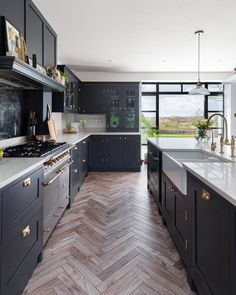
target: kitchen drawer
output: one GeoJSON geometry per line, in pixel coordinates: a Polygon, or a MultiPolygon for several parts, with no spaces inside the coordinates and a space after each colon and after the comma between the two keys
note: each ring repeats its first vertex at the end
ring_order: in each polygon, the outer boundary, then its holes
{"type": "Polygon", "coordinates": [[[17,234],[2,254],[2,267],[1,284],[2,294],[20,294],[15,290],[19,290],[21,283],[23,288],[30,277],[38,262],[39,256],[41,253],[43,248],[42,241],[42,217],[41,210],[31,213],[22,225],[20,230],[17,233],[17,234]]]}
{"type": "Polygon", "coordinates": [[[60,178],[59,182],[60,180],[60,185],[59,192],[65,193],[64,192],[68,190],[69,190],[69,176],[70,168],[68,165],[65,169],[65,171],[61,174],[59,180],[60,178]]]}
{"type": "MultiPolygon", "coordinates": [[[[52,183],[48,185],[44,185],[43,187],[44,193],[44,203],[43,207],[44,207],[43,211],[44,219],[45,219],[57,204],[59,199],[59,177],[52,182],[52,183]]],[[[55,177],[56,177],[57,173],[56,172],[51,174],[50,174],[48,178],[45,181],[45,183],[47,183],[55,177]]]]}
{"type": "Polygon", "coordinates": [[[40,182],[42,178],[42,170],[40,169],[30,175],[26,176],[12,186],[7,189],[2,193],[3,201],[3,227],[7,230],[12,224],[16,222],[19,217],[29,208],[35,203],[39,200],[41,194],[40,193],[41,187],[40,189],[41,184],[40,182]]]}
{"type": "Polygon", "coordinates": [[[57,218],[58,211],[58,207],[56,206],[50,213],[46,219],[45,219],[43,227],[43,244],[45,244],[52,233],[58,221],[58,216],[57,218]]]}

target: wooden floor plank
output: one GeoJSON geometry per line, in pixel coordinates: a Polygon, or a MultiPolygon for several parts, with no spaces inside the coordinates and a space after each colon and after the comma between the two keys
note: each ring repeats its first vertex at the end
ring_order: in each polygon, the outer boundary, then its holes
{"type": "Polygon", "coordinates": [[[187,283],[186,273],[179,256],[165,226],[162,225],[155,202],[147,191],[146,174],[146,168],[143,167],[141,173],[89,173],[74,202],[71,209],[66,211],[44,250],[44,261],[39,264],[25,290],[23,295],[96,295],[100,294],[107,295],[194,295],[187,283]]]}

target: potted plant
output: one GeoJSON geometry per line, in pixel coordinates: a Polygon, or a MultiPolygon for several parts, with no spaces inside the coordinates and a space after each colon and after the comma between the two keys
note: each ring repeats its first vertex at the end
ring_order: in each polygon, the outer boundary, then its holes
{"type": "Polygon", "coordinates": [[[213,125],[214,122],[213,121],[209,121],[206,119],[202,119],[204,120],[198,120],[194,122],[194,126],[198,129],[195,132],[195,139],[199,142],[208,142],[210,138],[210,136],[209,127],[213,125]]]}
{"type": "MultiPolygon", "coordinates": [[[[145,127],[145,131],[143,132],[147,135],[145,136],[148,137],[153,138],[158,137],[159,133],[159,129],[153,127],[152,125],[144,115],[141,116],[141,121],[142,125],[146,126],[145,127]]],[[[144,162],[146,165],[148,161],[148,157],[146,152],[144,155],[144,162]]]]}

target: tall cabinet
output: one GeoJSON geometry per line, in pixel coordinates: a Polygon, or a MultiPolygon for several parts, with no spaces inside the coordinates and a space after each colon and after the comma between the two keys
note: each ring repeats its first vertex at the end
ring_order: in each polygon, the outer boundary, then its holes
{"type": "Polygon", "coordinates": [[[117,83],[112,85],[105,90],[106,98],[105,97],[106,105],[106,117],[107,115],[106,127],[107,131],[125,131],[132,132],[139,131],[139,84],[135,83],[131,84],[122,83],[122,84],[117,83]]]}

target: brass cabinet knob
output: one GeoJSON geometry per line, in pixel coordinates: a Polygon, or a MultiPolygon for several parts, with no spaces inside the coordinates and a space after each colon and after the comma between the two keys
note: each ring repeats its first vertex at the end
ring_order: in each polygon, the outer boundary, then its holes
{"type": "Polygon", "coordinates": [[[83,162],[86,162],[85,158],[84,160],[83,158],[83,162]]]}
{"type": "Polygon", "coordinates": [[[202,196],[201,196],[203,200],[208,201],[210,201],[211,198],[210,193],[203,189],[202,192],[202,196]]]}
{"type": "Polygon", "coordinates": [[[25,179],[23,182],[23,186],[26,187],[30,186],[31,184],[31,179],[29,178],[25,179]]]}
{"type": "Polygon", "coordinates": [[[28,225],[22,230],[21,234],[22,238],[25,238],[29,236],[31,231],[30,228],[30,226],[28,225]]]}
{"type": "Polygon", "coordinates": [[[74,172],[77,173],[78,171],[78,169],[74,169],[74,172]]]}

